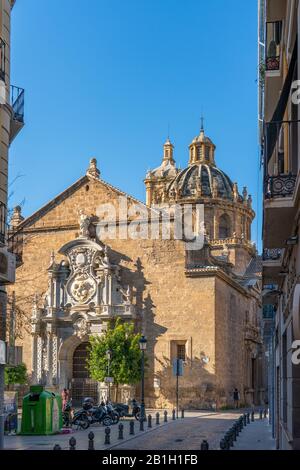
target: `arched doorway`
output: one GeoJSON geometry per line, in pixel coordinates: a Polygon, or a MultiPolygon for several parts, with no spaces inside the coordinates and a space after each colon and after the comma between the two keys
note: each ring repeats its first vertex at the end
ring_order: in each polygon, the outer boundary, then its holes
{"type": "Polygon", "coordinates": [[[72,378],[72,400],[75,405],[80,405],[84,397],[92,397],[97,403],[98,399],[98,382],[90,378],[89,373],[87,366],[88,350],[89,342],[83,342],[78,345],[74,351],[73,355],[72,378]]]}

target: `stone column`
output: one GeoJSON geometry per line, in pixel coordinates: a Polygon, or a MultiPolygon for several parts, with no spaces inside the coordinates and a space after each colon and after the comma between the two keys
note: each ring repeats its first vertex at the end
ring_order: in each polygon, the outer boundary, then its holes
{"type": "Polygon", "coordinates": [[[32,382],[37,384],[38,380],[37,374],[38,370],[38,336],[37,334],[33,334],[32,337],[32,382]]]}
{"type": "Polygon", "coordinates": [[[218,223],[216,210],[214,207],[213,222],[213,237],[214,239],[218,239],[218,223]]]}
{"type": "Polygon", "coordinates": [[[37,349],[36,368],[36,375],[37,383],[41,383],[40,382],[42,378],[42,340],[41,336],[37,336],[37,349]]]}

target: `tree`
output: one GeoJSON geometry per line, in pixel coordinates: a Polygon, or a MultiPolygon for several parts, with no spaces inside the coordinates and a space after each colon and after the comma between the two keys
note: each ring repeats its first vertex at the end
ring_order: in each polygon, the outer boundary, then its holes
{"type": "Polygon", "coordinates": [[[23,363],[20,364],[16,366],[6,366],[5,369],[5,385],[9,386],[12,385],[17,384],[22,385],[27,383],[27,369],[25,364],[23,363]]]}
{"type": "Polygon", "coordinates": [[[134,324],[126,322],[122,323],[119,318],[114,325],[110,324],[104,336],[94,336],[90,337],[90,345],[88,358],[87,362],[89,371],[92,378],[98,381],[103,382],[108,373],[108,361],[106,351],[111,350],[111,356],[109,374],[113,377],[116,388],[116,399],[118,395],[118,386],[121,384],[135,384],[141,380],[141,362],[142,356],[139,346],[139,342],[141,335],[134,332],[134,324]]]}

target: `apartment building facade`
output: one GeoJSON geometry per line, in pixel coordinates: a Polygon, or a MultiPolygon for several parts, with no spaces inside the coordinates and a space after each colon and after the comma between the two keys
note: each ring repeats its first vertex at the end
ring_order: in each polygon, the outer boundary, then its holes
{"type": "Polygon", "coordinates": [[[295,364],[295,341],[300,340],[300,256],[299,235],[300,199],[299,152],[299,91],[300,66],[298,58],[299,44],[300,7],[299,0],[259,0],[259,123],[262,154],[263,177],[263,304],[269,339],[270,376],[269,381],[269,400],[275,438],[279,449],[300,449],[300,365],[295,364]]]}
{"type": "Polygon", "coordinates": [[[2,447],[3,427],[3,401],[4,379],[4,365],[7,360],[6,347],[6,330],[5,326],[6,322],[7,301],[6,286],[14,282],[15,275],[15,256],[8,251],[7,243],[8,197],[8,166],[9,148],[12,142],[24,124],[24,89],[11,85],[10,80],[10,53],[11,49],[10,32],[11,12],[16,0],[0,0],[0,346],[1,350],[0,365],[0,448],[2,447]]]}

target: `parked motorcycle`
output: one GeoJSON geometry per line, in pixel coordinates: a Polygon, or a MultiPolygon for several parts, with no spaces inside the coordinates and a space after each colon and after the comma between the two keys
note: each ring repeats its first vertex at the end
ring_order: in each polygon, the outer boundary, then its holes
{"type": "Polygon", "coordinates": [[[85,430],[86,429],[90,426],[90,419],[88,414],[85,410],[81,409],[74,413],[73,420],[72,418],[71,424],[76,426],[80,428],[85,430]]]}
{"type": "Polygon", "coordinates": [[[110,426],[113,424],[113,420],[111,416],[110,416],[106,407],[103,403],[98,406],[94,406],[93,400],[88,398],[83,401],[83,410],[86,414],[88,416],[89,424],[100,423],[101,423],[105,426],[110,426]]]}
{"type": "Polygon", "coordinates": [[[114,407],[111,402],[107,402],[105,406],[107,414],[111,417],[112,421],[112,424],[116,424],[119,422],[120,416],[118,412],[114,407]]]}
{"type": "Polygon", "coordinates": [[[129,410],[129,406],[121,403],[117,403],[112,406],[114,406],[114,410],[118,413],[120,417],[135,417],[136,421],[140,419],[140,406],[134,398],[132,401],[132,409],[130,414],[129,410]]]}

